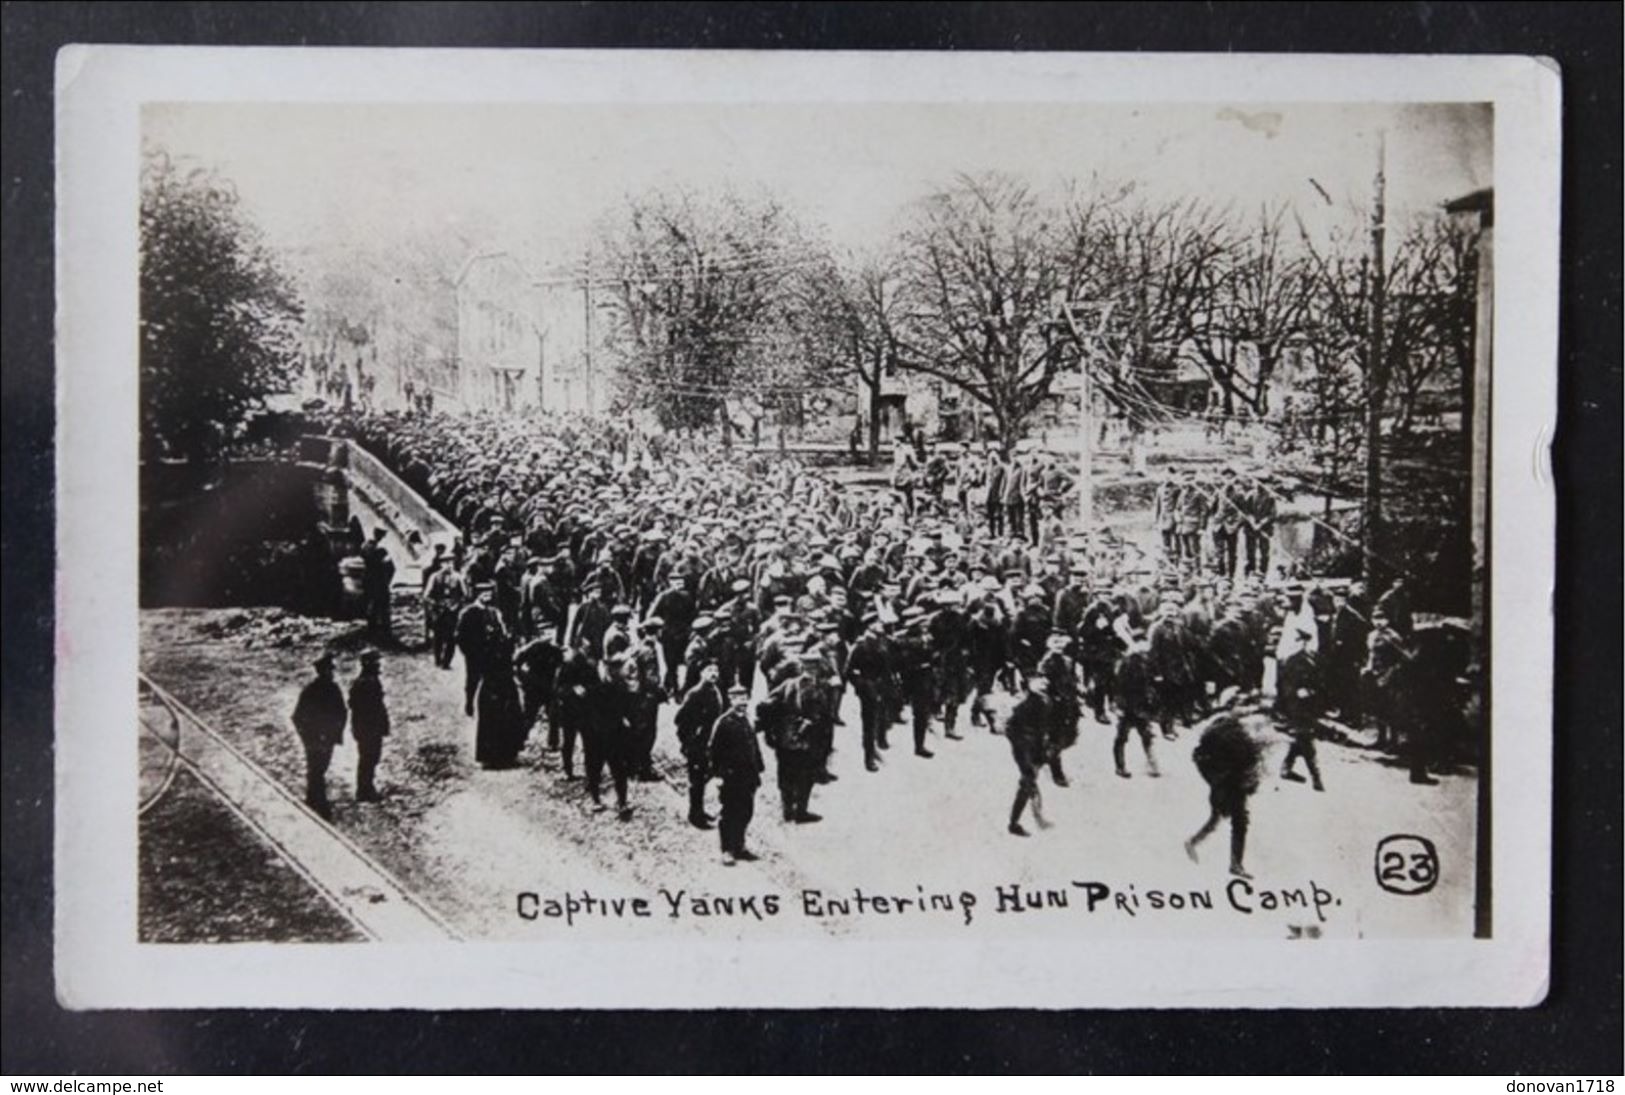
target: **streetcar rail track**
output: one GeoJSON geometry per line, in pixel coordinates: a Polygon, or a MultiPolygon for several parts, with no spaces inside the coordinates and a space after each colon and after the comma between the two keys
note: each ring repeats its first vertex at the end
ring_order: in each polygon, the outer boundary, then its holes
{"type": "Polygon", "coordinates": [[[143,721],[142,729],[171,749],[174,760],[158,791],[141,807],[143,813],[158,801],[181,767],[197,778],[217,799],[338,910],[366,938],[373,941],[459,940],[460,936],[450,924],[348,836],[312,810],[264,768],[236,747],[186,704],[141,672],[138,682],[173,718],[174,743],[143,721]]]}

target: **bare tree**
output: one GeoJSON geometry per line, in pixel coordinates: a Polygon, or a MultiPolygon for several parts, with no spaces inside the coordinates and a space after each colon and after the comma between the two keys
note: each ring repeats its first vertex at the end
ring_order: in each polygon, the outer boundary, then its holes
{"type": "Polygon", "coordinates": [[[1195,271],[1172,280],[1188,293],[1182,305],[1171,310],[1185,344],[1192,346],[1222,395],[1224,414],[1234,415],[1238,401],[1259,416],[1268,412],[1270,387],[1285,347],[1306,330],[1314,280],[1310,264],[1299,248],[1289,248],[1286,206],[1261,209],[1255,224],[1242,229],[1216,220],[1193,223],[1186,230],[1196,236],[1175,258],[1196,264],[1195,271]]]}
{"type": "Polygon", "coordinates": [[[807,363],[819,377],[839,383],[843,379],[857,379],[866,393],[867,452],[870,464],[878,462],[879,453],[882,386],[888,367],[897,361],[908,316],[903,280],[895,254],[873,253],[863,257],[845,256],[839,261],[833,257],[808,269],[800,284],[803,301],[800,313],[807,321],[801,329],[807,363]]]}
{"type": "Polygon", "coordinates": [[[592,263],[608,299],[607,349],[619,358],[624,394],[629,402],[652,409],[665,427],[707,427],[722,419],[727,397],[750,395],[784,409],[798,397],[799,367],[787,329],[794,321],[792,280],[809,256],[799,228],[783,205],[768,197],[748,198],[732,192],[711,198],[682,191],[656,192],[630,199],[621,214],[603,226],[592,263]]]}
{"type": "Polygon", "coordinates": [[[1057,375],[1077,366],[1081,352],[1057,319],[1056,306],[1068,290],[1068,269],[1057,218],[1023,182],[1005,175],[965,176],[915,206],[901,245],[902,292],[906,324],[896,334],[897,365],[954,386],[991,411],[1006,445],[1023,436],[1030,416],[1049,395],[1057,375]]]}

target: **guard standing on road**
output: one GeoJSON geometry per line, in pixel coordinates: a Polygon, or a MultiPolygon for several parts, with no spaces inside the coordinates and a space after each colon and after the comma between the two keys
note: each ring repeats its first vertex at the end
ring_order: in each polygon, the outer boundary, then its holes
{"type": "Polygon", "coordinates": [[[675,715],[675,725],[679,746],[686,763],[688,782],[689,809],[688,820],[691,825],[702,830],[712,828],[712,819],[705,809],[705,791],[709,776],[707,748],[713,725],[726,706],[723,694],[717,684],[719,673],[715,663],[708,663],[699,669],[699,680],[684,697],[675,715]]]}
{"type": "Polygon", "coordinates": [[[379,652],[370,650],[362,653],[360,673],[350,686],[349,695],[350,727],[358,749],[356,796],[357,802],[378,802],[381,798],[375,784],[375,775],[381,756],[384,740],[390,729],[390,718],[379,673],[381,658],[379,652]]]}
{"type": "Polygon", "coordinates": [[[729,708],[715,723],[707,749],[712,771],[720,781],[719,794],[721,809],[718,826],[724,865],[732,865],[737,861],[752,861],[759,858],[746,847],[746,833],[754,812],[755,797],[765,767],[759,743],[747,712],[748,690],[742,685],[735,685],[728,692],[729,708]]]}
{"type": "Polygon", "coordinates": [[[326,789],[326,775],[335,748],[341,741],[348,713],[343,694],[334,677],[335,662],[331,655],[325,653],[313,663],[317,675],[302,688],[292,716],[292,721],[304,747],[306,758],[306,805],[324,819],[332,817],[326,789]]]}
{"type": "Polygon", "coordinates": [[[506,642],[506,628],[492,600],[495,584],[483,581],[476,589],[476,601],[462,610],[457,622],[456,641],[465,661],[465,714],[473,717],[475,696],[495,651],[499,646],[508,649],[506,642]]]}

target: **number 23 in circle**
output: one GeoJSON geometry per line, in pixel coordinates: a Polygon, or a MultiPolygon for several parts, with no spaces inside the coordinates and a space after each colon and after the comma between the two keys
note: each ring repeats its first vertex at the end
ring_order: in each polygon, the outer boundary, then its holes
{"type": "Polygon", "coordinates": [[[1419,895],[1431,891],[1439,879],[1439,862],[1436,847],[1430,840],[1416,835],[1399,834],[1385,837],[1377,844],[1375,856],[1375,871],[1379,886],[1386,891],[1403,895],[1419,895]]]}

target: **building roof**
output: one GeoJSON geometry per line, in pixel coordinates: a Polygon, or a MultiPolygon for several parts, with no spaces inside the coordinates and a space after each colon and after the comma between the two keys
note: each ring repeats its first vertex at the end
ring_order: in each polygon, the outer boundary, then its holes
{"type": "Polygon", "coordinates": [[[1482,188],[1445,203],[1443,207],[1450,214],[1479,213],[1482,225],[1489,226],[1493,221],[1493,188],[1482,188]]]}

